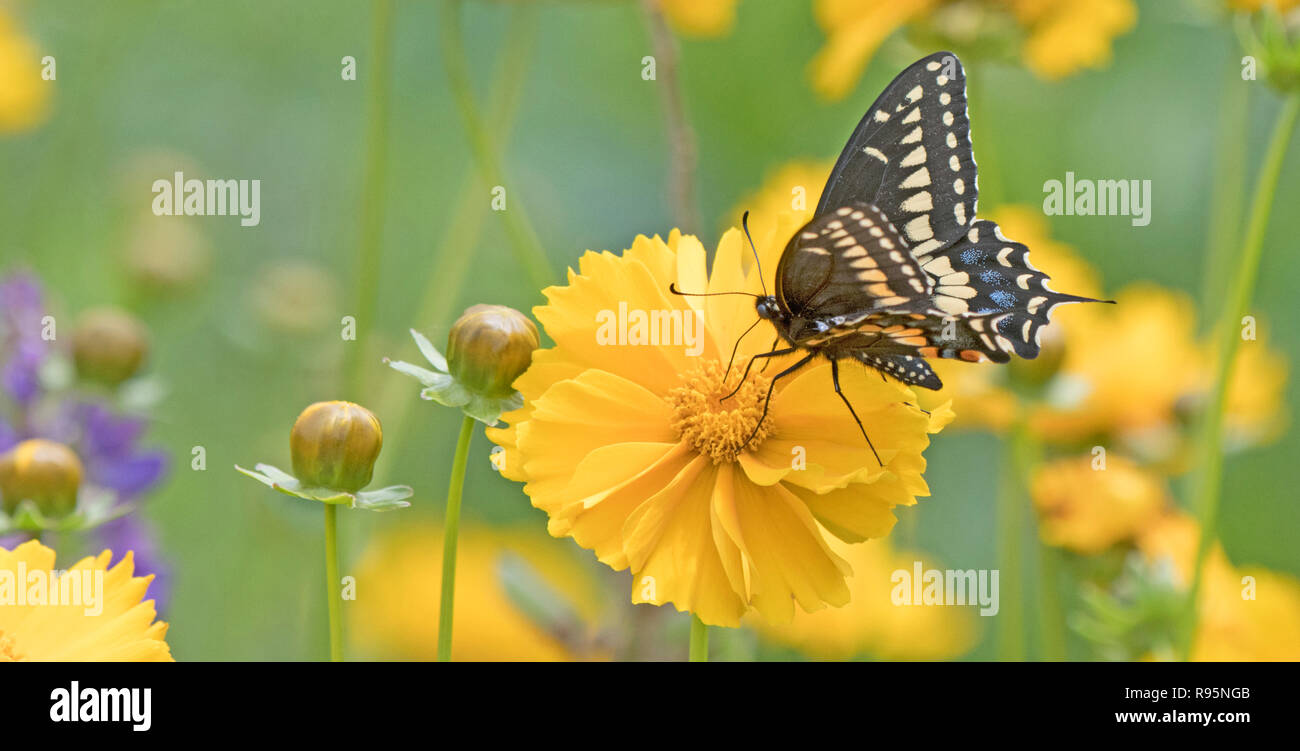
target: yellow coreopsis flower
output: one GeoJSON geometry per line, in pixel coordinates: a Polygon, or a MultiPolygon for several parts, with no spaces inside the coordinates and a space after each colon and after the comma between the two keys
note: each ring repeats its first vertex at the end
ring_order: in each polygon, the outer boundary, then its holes
{"type": "Polygon", "coordinates": [[[42,79],[41,57],[34,45],[22,34],[4,8],[0,6],[0,134],[27,131],[43,122],[48,112],[51,82],[42,79]]]}
{"type": "MultiPolygon", "coordinates": [[[[523,482],[533,504],[549,513],[551,534],[571,537],[615,570],[632,569],[634,602],[671,603],[711,625],[736,626],[751,607],[771,621],[789,621],[796,601],[806,611],[848,603],[850,565],[827,544],[825,530],[851,543],[885,535],[896,521],[891,509],[927,494],[922,453],[952,414],[944,408],[925,415],[911,403],[910,390],[856,368],[842,368],[841,381],[884,464],[878,465],[853,419],[832,388],[829,362],[816,362],[775,383],[771,378],[794,361],[788,357],[754,368],[742,385],[741,373],[751,357],[770,348],[775,333],[767,323],[740,341],[735,366],[727,370],[728,355],[743,331],[756,321],[752,299],[744,296],[698,297],[671,295],[669,284],[684,292],[760,292],[758,272],[741,266],[746,253],[743,234],[731,229],[721,239],[710,276],[704,248],[696,238],[673,232],[668,239],[638,237],[623,254],[587,252],[566,285],[546,288],[548,303],[533,310],[556,346],[535,352],[531,368],[515,382],[526,406],[503,417],[511,427],[487,432],[505,450],[499,465],[504,476],[523,482]],[[768,416],[760,423],[765,396],[774,383],[768,416]]],[[[779,245],[767,241],[759,246],[766,274],[775,272],[779,245]]],[[[786,217],[774,229],[788,237],[799,227],[786,217]]]]}
{"type": "MultiPolygon", "coordinates": [[[[1197,606],[1199,625],[1190,658],[1201,661],[1300,661],[1300,582],[1293,577],[1256,567],[1234,567],[1217,542],[1206,559],[1201,592],[1197,606]]],[[[1138,548],[1151,560],[1166,560],[1171,563],[1183,589],[1190,584],[1200,528],[1195,519],[1180,512],[1171,512],[1152,524],[1138,539],[1138,548]]]]}
{"type": "Polygon", "coordinates": [[[1136,25],[1137,9],[1131,0],[1010,0],[1014,15],[1028,32],[1021,53],[1027,67],[1040,77],[1051,80],[1068,76],[1082,69],[1102,67],[1110,61],[1112,40],[1116,37],[1131,30],[1136,25]]]}
{"type": "Polygon", "coordinates": [[[1110,60],[1112,39],[1132,29],[1136,22],[1137,10],[1132,0],[983,0],[974,3],[951,0],[814,0],[814,14],[828,41],[811,62],[810,73],[814,89],[826,98],[839,99],[849,93],[884,40],[903,26],[929,20],[945,37],[944,28],[959,32],[962,39],[973,36],[970,26],[990,21],[995,34],[1006,28],[1019,27],[1020,55],[1027,67],[1040,77],[1051,80],[1070,75],[1082,69],[1101,67],[1110,60]]]}
{"type": "MultiPolygon", "coordinates": [[[[1076,313],[1062,328],[1065,341],[1065,359],[1051,387],[1047,403],[1036,408],[1030,422],[1047,440],[1071,442],[1103,434],[1118,435],[1136,445],[1157,446],[1175,445],[1180,410],[1204,397],[1212,377],[1214,356],[1195,337],[1195,308],[1189,296],[1147,283],[1136,283],[1120,291],[1115,306],[1097,306],[1086,312],[1076,313]]],[[[1285,360],[1268,350],[1262,339],[1244,345],[1230,375],[1228,429],[1237,443],[1265,440],[1279,434],[1282,423],[1281,405],[1286,375],[1285,360]]]]}
{"type": "Polygon", "coordinates": [[[1031,481],[1031,495],[1039,517],[1039,533],[1044,542],[1086,555],[1102,552],[1114,545],[1132,540],[1135,535],[1146,528],[1170,506],[1170,499],[1161,480],[1124,457],[1109,455],[1101,465],[1098,457],[1084,456],[1053,461],[1038,468],[1031,481]]]}
{"type": "Polygon", "coordinates": [[[665,17],[675,30],[686,35],[707,37],[720,36],[729,32],[734,25],[738,0],[657,0],[665,17]]]}
{"type": "Polygon", "coordinates": [[[11,550],[0,547],[0,661],[173,661],[166,639],[167,623],[155,620],[156,614],[153,601],[143,599],[153,576],[135,577],[132,552],[128,552],[110,569],[111,551],[105,551],[93,558],[84,558],[55,579],[55,551],[36,541],[28,541],[11,550]]]}
{"type": "MultiPolygon", "coordinates": [[[[603,656],[594,645],[590,625],[597,621],[600,610],[598,593],[587,571],[552,539],[520,531],[469,526],[461,530],[458,547],[458,593],[454,615],[453,659],[457,661],[544,661],[579,659],[603,656]],[[511,598],[503,572],[512,555],[534,571],[542,585],[552,590],[576,619],[546,623],[511,598]]],[[[362,652],[371,656],[431,661],[435,659],[439,615],[442,529],[425,526],[403,529],[380,536],[371,543],[355,570],[359,587],[364,587],[364,596],[347,605],[351,633],[362,652]]]]}
{"type": "Polygon", "coordinates": [[[832,537],[830,546],[852,564],[853,575],[849,582],[853,598],[847,606],[810,613],[798,613],[790,624],[758,624],[760,632],[766,637],[818,659],[845,659],[865,655],[891,660],[943,660],[957,657],[972,649],[976,639],[975,615],[969,607],[894,604],[893,594],[896,587],[895,572],[903,571],[912,576],[915,561],[923,561],[927,569],[942,568],[932,556],[913,551],[893,550],[886,540],[850,545],[832,537]]]}

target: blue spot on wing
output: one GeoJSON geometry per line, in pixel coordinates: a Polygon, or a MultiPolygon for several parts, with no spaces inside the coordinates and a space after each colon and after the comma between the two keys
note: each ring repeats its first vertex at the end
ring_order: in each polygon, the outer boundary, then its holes
{"type": "Polygon", "coordinates": [[[986,270],[980,273],[980,278],[984,283],[995,286],[1000,286],[1006,282],[1005,278],[999,273],[993,270],[986,270]]]}
{"type": "Polygon", "coordinates": [[[970,247],[961,251],[961,260],[963,264],[968,266],[973,264],[980,259],[981,253],[980,249],[974,247],[970,247]]]}
{"type": "Polygon", "coordinates": [[[1015,296],[1007,291],[1001,290],[994,290],[989,296],[996,304],[1003,308],[1007,308],[1011,306],[1015,303],[1015,296]]]}

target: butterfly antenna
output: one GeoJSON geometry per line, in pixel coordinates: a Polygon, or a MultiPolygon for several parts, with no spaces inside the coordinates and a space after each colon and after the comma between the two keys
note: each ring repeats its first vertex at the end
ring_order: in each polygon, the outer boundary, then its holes
{"type": "Polygon", "coordinates": [[[747,224],[749,211],[745,211],[742,217],[742,227],[751,247],[763,292],[765,297],[767,296],[764,277],[761,267],[761,262],[747,224]]]}
{"type": "Polygon", "coordinates": [[[676,288],[675,282],[669,284],[669,291],[673,294],[681,296],[712,296],[735,295],[744,295],[756,298],[760,296],[753,293],[737,291],[706,293],[690,293],[681,291],[676,288]]]}

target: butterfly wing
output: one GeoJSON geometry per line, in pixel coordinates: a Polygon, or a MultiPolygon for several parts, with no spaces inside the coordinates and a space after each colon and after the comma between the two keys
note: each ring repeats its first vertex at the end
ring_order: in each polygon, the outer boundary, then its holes
{"type": "Polygon", "coordinates": [[[860,317],[867,312],[885,309],[903,311],[929,308],[933,290],[931,278],[922,269],[893,224],[877,207],[856,203],[834,209],[808,223],[788,243],[777,270],[776,291],[778,300],[793,316],[821,320],[849,316],[860,317]]]}
{"type": "Polygon", "coordinates": [[[995,344],[999,336],[1007,341],[1018,356],[1031,360],[1038,355],[1040,330],[1049,323],[1051,312],[1057,305],[1076,302],[1097,302],[1093,299],[1055,292],[1047,286],[1048,275],[1032,266],[1028,260],[1029,250],[1025,245],[1007,239],[993,221],[979,220],[955,243],[919,257],[918,261],[934,283],[934,306],[947,317],[986,318],[995,344]]]}
{"type": "Polygon", "coordinates": [[[869,108],[841,154],[824,189],[816,211],[817,215],[860,201],[877,206],[894,221],[917,255],[940,249],[962,235],[977,213],[977,171],[971,144],[964,69],[956,56],[949,52],[937,52],[918,61],[899,74],[869,108]]]}

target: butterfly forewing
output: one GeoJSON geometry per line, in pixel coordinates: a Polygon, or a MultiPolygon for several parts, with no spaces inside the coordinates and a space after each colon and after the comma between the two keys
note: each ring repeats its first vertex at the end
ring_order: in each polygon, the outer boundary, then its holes
{"type": "Polygon", "coordinates": [[[887,216],[876,207],[860,203],[835,208],[805,225],[789,242],[777,270],[777,298],[794,316],[806,316],[820,320],[862,315],[875,310],[921,310],[931,306],[932,280],[922,269],[887,216]]]}
{"type": "Polygon", "coordinates": [[[817,210],[818,215],[858,201],[877,205],[892,219],[917,255],[937,250],[960,237],[975,217],[977,204],[977,171],[971,144],[964,69],[954,54],[940,51],[918,61],[897,76],[866,113],[841,154],[824,189],[817,210]]]}

